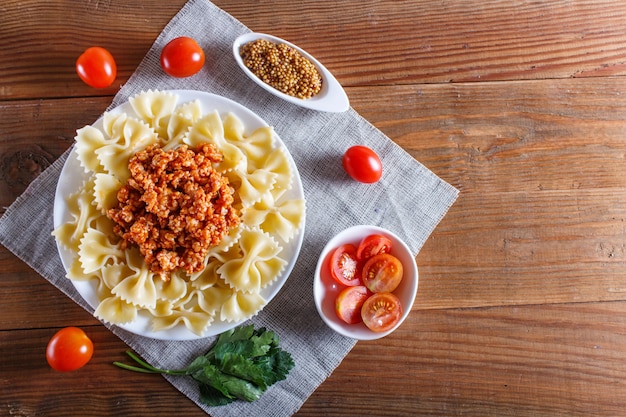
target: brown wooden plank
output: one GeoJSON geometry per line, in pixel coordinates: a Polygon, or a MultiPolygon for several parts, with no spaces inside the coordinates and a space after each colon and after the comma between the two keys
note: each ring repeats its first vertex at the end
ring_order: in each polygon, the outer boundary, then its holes
{"type": "MultiPolygon", "coordinates": [[[[563,1],[544,3],[494,0],[476,5],[472,3],[422,2],[364,2],[353,0],[330,6],[315,1],[293,2],[283,0],[269,3],[215,1],[218,5],[255,31],[268,32],[288,39],[310,51],[332,70],[345,86],[365,85],[450,82],[625,75],[626,35],[622,30],[626,7],[622,2],[602,1],[563,1]],[[312,32],[325,32],[325,37],[310,36],[312,32]],[[328,7],[347,11],[335,15],[328,7]]],[[[131,74],[158,34],[185,2],[84,2],[77,6],[69,0],[50,2],[6,0],[0,18],[0,40],[12,53],[0,55],[0,98],[47,97],[112,94],[131,74]],[[74,62],[80,52],[96,43],[110,49],[119,64],[119,76],[113,87],[103,90],[94,90],[82,84],[74,72],[74,62]],[[27,9],[29,20],[26,29],[20,16],[27,9]],[[150,11],[145,13],[127,13],[128,9],[150,11]],[[41,61],[46,62],[45,71],[41,70],[41,61]],[[107,37],[100,35],[105,25],[107,37]]]]}
{"type": "Polygon", "coordinates": [[[79,326],[99,324],[97,320],[68,297],[12,254],[2,246],[0,250],[0,269],[2,273],[0,281],[0,297],[2,308],[2,314],[0,314],[0,331],[8,331],[16,329],[26,329],[71,326],[79,326]]]}
{"type": "Polygon", "coordinates": [[[282,1],[258,4],[258,8],[245,3],[215,2],[256,31],[271,33],[288,39],[312,53],[333,71],[345,86],[368,85],[583,77],[603,75],[625,75],[626,37],[622,29],[626,8],[624,2],[600,1],[564,1],[538,2],[495,0],[480,2],[403,1],[381,2],[346,1],[331,6],[314,1],[294,2],[282,1]],[[311,32],[324,32],[324,37],[311,36],[311,32]]]}
{"type": "MultiPolygon", "coordinates": [[[[626,343],[626,302],[541,306],[530,306],[418,311],[393,335],[375,342],[360,342],[335,372],[307,401],[297,415],[303,416],[333,416],[464,415],[471,416],[534,415],[604,416],[619,415],[626,405],[624,347],[626,343]]],[[[78,372],[58,373],[49,369],[45,361],[45,346],[55,329],[0,331],[1,367],[5,381],[1,396],[6,410],[19,415],[74,416],[78,410],[83,415],[97,416],[118,415],[203,415],[193,404],[158,376],[129,373],[111,366],[111,361],[123,358],[124,344],[101,326],[90,326],[84,328],[95,344],[95,354],[91,362],[78,372]]]]}
{"type": "Polygon", "coordinates": [[[349,88],[353,107],[421,162],[461,191],[459,198],[418,256],[420,284],[416,308],[430,308],[624,299],[625,255],[623,241],[623,224],[626,217],[626,203],[624,166],[626,119],[626,90],[620,78],[552,80],[444,85],[397,86],[384,88],[349,88]]]}
{"type": "Polygon", "coordinates": [[[300,415],[345,415],[407,416],[412,415],[447,416],[457,415],[470,416],[613,416],[622,414],[626,403],[624,347],[626,343],[626,303],[618,302],[544,306],[499,307],[495,308],[421,311],[414,312],[407,323],[391,336],[375,342],[359,342],[348,358],[302,407],[300,415]]]}
{"type": "Polygon", "coordinates": [[[84,99],[35,100],[27,100],[16,102],[0,101],[0,213],[15,200],[38,175],[72,145],[77,129],[96,120],[111,102],[109,96],[84,99]]]}
{"type": "Polygon", "coordinates": [[[63,373],[52,370],[46,362],[45,353],[47,342],[58,329],[52,328],[37,330],[18,330],[0,332],[0,348],[3,353],[0,363],[3,382],[0,397],[3,415],[20,416],[48,416],[52,417],[73,416],[125,416],[170,415],[201,416],[205,413],[160,376],[142,374],[124,371],[112,365],[114,360],[127,361],[124,352],[128,348],[119,339],[102,326],[83,327],[94,344],[94,355],[89,363],[77,371],[63,373]]]}
{"type": "Polygon", "coordinates": [[[490,191],[499,192],[521,191],[525,192],[623,187],[626,179],[621,173],[626,117],[626,101],[623,79],[619,77],[505,82],[398,86],[381,88],[361,87],[348,90],[354,108],[416,158],[465,193],[490,191]],[[515,175],[502,173],[504,169],[513,171],[515,175]]]}
{"type": "Polygon", "coordinates": [[[66,97],[104,95],[112,95],[128,79],[163,28],[184,4],[185,0],[161,2],[155,1],[147,2],[139,0],[119,1],[95,1],[75,2],[68,0],[50,2],[33,0],[4,0],[0,17],[0,41],[5,47],[0,59],[0,99],[42,97],[66,97]],[[104,89],[94,89],[81,82],[75,71],[75,61],[84,50],[93,45],[103,46],[111,51],[119,68],[117,80],[111,87],[104,89]]]}

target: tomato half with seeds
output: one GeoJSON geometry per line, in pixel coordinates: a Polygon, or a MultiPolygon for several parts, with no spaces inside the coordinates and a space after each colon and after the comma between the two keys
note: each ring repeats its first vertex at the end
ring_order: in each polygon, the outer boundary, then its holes
{"type": "Polygon", "coordinates": [[[160,57],[161,68],[168,74],[174,77],[183,78],[191,76],[200,71],[205,62],[205,55],[203,50],[193,38],[183,36],[171,40],[162,50],[160,57]]]}
{"type": "Polygon", "coordinates": [[[336,314],[340,319],[349,324],[354,324],[362,322],[361,310],[364,303],[371,294],[365,286],[358,285],[356,286],[346,287],[339,293],[336,299],[335,306],[336,314]]]}
{"type": "Polygon", "coordinates": [[[402,316],[403,310],[401,303],[398,297],[391,293],[384,292],[382,293],[376,293],[367,298],[363,304],[361,311],[362,319],[365,325],[371,330],[375,332],[384,332],[393,328],[400,320],[402,316]]]}
{"type": "Polygon", "coordinates": [[[83,82],[92,87],[97,88],[105,88],[110,86],[115,80],[117,73],[117,65],[111,53],[105,48],[95,46],[87,49],[79,56],[76,62],[76,71],[83,82]]]}
{"type": "Polygon", "coordinates": [[[93,344],[90,338],[85,334],[83,330],[76,327],[67,327],[58,331],[50,340],[47,346],[46,353],[46,359],[50,366],[55,370],[64,372],[76,370],[84,366],[91,358],[93,354],[93,344]]]}
{"type": "Polygon", "coordinates": [[[370,258],[376,255],[384,253],[390,253],[392,248],[392,241],[385,236],[378,234],[373,234],[365,237],[360,243],[357,249],[357,259],[361,260],[365,260],[370,258]]]}
{"type": "Polygon", "coordinates": [[[390,254],[384,253],[372,257],[367,261],[363,267],[362,276],[362,283],[371,291],[375,293],[386,292],[392,292],[397,288],[401,281],[403,276],[403,266],[399,259],[390,254]]]}
{"type": "Polygon", "coordinates": [[[331,275],[340,284],[348,286],[355,286],[361,284],[359,263],[356,257],[356,246],[351,244],[344,244],[334,250],[331,257],[331,275]]]}

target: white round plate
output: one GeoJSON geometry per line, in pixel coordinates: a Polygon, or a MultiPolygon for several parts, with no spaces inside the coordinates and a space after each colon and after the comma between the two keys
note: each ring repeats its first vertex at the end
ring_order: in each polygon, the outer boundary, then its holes
{"type": "Polygon", "coordinates": [[[310,109],[327,112],[344,112],[350,108],[349,100],[342,86],[326,68],[312,56],[302,49],[295,45],[278,37],[260,33],[249,33],[240,36],[233,42],[233,54],[236,61],[245,74],[261,87],[267,91],[293,104],[310,109]],[[308,99],[301,99],[286,94],[272,87],[264,82],[245,66],[239,51],[241,46],[256,39],[264,39],[276,43],[282,43],[292,47],[314,64],[323,77],[322,89],[319,93],[308,99]]]}
{"type": "MultiPolygon", "coordinates": [[[[247,108],[227,98],[205,92],[186,90],[171,90],[167,91],[179,96],[177,105],[195,100],[200,100],[204,115],[216,109],[222,117],[231,112],[244,123],[246,136],[259,127],[269,126],[266,122],[247,108]]],[[[161,340],[189,340],[216,335],[240,325],[243,322],[222,322],[218,316],[206,330],[204,336],[199,336],[192,332],[182,324],[170,329],[154,332],[151,327],[149,314],[144,311],[140,311],[135,321],[117,326],[136,334],[161,340]]],[[[80,188],[88,176],[81,167],[73,149],[67,159],[60,175],[55,195],[53,219],[55,229],[72,219],[65,199],[80,188]]],[[[261,291],[261,295],[269,302],[274,298],[289,277],[298,256],[303,241],[305,221],[292,240],[284,246],[280,255],[289,262],[278,279],[261,291]]],[[[304,194],[299,173],[291,155],[278,135],[274,131],[275,147],[284,147],[293,173],[293,186],[283,197],[291,199],[304,199],[304,194]]],[[[96,292],[96,280],[90,281],[72,281],[73,285],[86,302],[95,309],[99,303],[96,292]]],[[[57,242],[58,251],[67,272],[76,254],[61,245],[57,242]]],[[[113,114],[125,113],[131,116],[136,116],[130,104],[127,102],[109,111],[113,114]]],[[[101,117],[92,125],[102,130],[103,121],[101,117]]]]}

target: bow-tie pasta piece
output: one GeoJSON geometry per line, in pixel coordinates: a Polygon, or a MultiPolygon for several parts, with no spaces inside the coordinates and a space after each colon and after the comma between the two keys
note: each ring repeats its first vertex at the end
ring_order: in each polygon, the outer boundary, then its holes
{"type": "Polygon", "coordinates": [[[283,148],[276,148],[264,159],[263,166],[265,169],[276,174],[276,182],[272,191],[272,193],[275,199],[279,199],[286,191],[292,188],[293,182],[292,171],[286,154],[283,148]]]}
{"type": "Polygon", "coordinates": [[[168,140],[162,149],[167,150],[172,149],[184,143],[184,139],[193,125],[202,117],[202,108],[200,102],[197,100],[194,101],[180,105],[171,116],[167,128],[167,136],[168,140]]]}
{"type": "Polygon", "coordinates": [[[59,243],[74,252],[78,252],[78,246],[83,235],[89,227],[94,227],[101,214],[92,203],[93,201],[93,194],[94,185],[93,181],[86,181],[80,190],[70,195],[66,200],[67,205],[71,220],[63,224],[53,231],[52,233],[59,243]]]}
{"type": "Polygon", "coordinates": [[[218,313],[231,296],[232,294],[232,289],[227,284],[222,281],[218,281],[216,284],[199,292],[200,296],[198,298],[200,308],[201,308],[209,314],[214,315],[218,313]]]}
{"type": "Polygon", "coordinates": [[[182,323],[187,328],[200,337],[214,320],[214,316],[206,314],[207,313],[201,310],[197,311],[191,310],[172,310],[171,315],[160,317],[155,317],[152,322],[152,330],[156,332],[170,329],[182,323]]]}
{"type": "Polygon", "coordinates": [[[166,281],[167,280],[158,279],[154,281],[156,287],[157,297],[160,300],[165,300],[175,302],[186,296],[188,292],[188,278],[184,277],[183,274],[171,274],[170,279],[166,281]]]}
{"type": "Polygon", "coordinates": [[[271,194],[268,193],[263,196],[263,199],[247,210],[244,216],[244,223],[251,226],[259,226],[264,232],[273,233],[280,237],[285,242],[289,242],[296,234],[304,222],[305,202],[303,199],[295,199],[283,200],[277,203],[271,194]]]}
{"type": "Polygon", "coordinates": [[[275,173],[262,169],[258,169],[249,174],[237,170],[228,172],[229,181],[237,187],[239,200],[244,207],[250,207],[262,199],[263,195],[269,192],[273,189],[277,176],[275,173]]]}
{"type": "Polygon", "coordinates": [[[243,231],[238,245],[229,250],[238,250],[241,255],[224,263],[217,271],[225,282],[236,290],[247,293],[259,293],[261,289],[276,279],[287,263],[284,259],[279,257],[282,247],[270,235],[259,230],[247,229],[243,231]]]}
{"type": "Polygon", "coordinates": [[[133,118],[127,118],[124,124],[123,131],[123,135],[117,143],[104,145],[95,150],[97,156],[106,173],[110,174],[118,178],[122,182],[127,181],[130,176],[128,165],[128,161],[134,154],[152,144],[159,143],[159,138],[152,128],[143,122],[133,118]]]}
{"type": "Polygon", "coordinates": [[[202,335],[205,330],[214,320],[214,314],[202,308],[203,300],[203,293],[198,291],[192,291],[184,298],[175,303],[168,302],[155,313],[155,318],[153,321],[153,330],[157,331],[171,328],[180,323],[184,323],[185,326],[198,335],[202,335]],[[164,307],[170,305],[169,313],[164,307]]]}
{"type": "Polygon", "coordinates": [[[248,319],[257,314],[266,304],[266,300],[258,293],[244,293],[236,290],[232,290],[232,294],[229,298],[222,306],[220,314],[220,320],[228,322],[236,322],[248,319]]]}
{"type": "Polygon", "coordinates": [[[94,312],[94,316],[104,321],[104,322],[122,324],[134,321],[137,317],[138,310],[136,306],[121,299],[113,296],[114,297],[109,297],[102,300],[94,312]]]}
{"type": "Polygon", "coordinates": [[[83,168],[85,173],[90,172],[101,172],[103,169],[95,153],[95,150],[113,141],[107,139],[102,131],[92,126],[86,126],[77,130],[76,142],[74,151],[80,164],[83,168]]]}
{"type": "Polygon", "coordinates": [[[155,130],[158,135],[163,138],[167,138],[170,119],[176,108],[178,100],[178,96],[168,92],[150,90],[142,94],[130,98],[129,102],[138,117],[144,121],[155,130]]]}
{"type": "Polygon", "coordinates": [[[213,111],[200,119],[193,125],[184,141],[187,144],[194,147],[204,143],[209,143],[214,145],[219,149],[223,156],[222,162],[218,163],[216,168],[221,171],[227,171],[239,168],[246,165],[246,158],[243,152],[225,139],[223,123],[217,111],[213,111]]]}
{"type": "Polygon", "coordinates": [[[245,152],[248,160],[248,165],[254,167],[259,167],[259,161],[263,160],[267,154],[268,149],[272,149],[274,141],[272,127],[262,127],[257,129],[248,136],[243,136],[232,139],[226,136],[227,140],[232,143],[245,152]]]}
{"type": "Polygon", "coordinates": [[[104,214],[109,209],[113,208],[118,204],[117,195],[117,191],[121,188],[122,184],[118,178],[110,174],[96,173],[94,181],[94,192],[93,197],[96,204],[96,208],[104,214]]]}
{"type": "Polygon", "coordinates": [[[158,297],[155,281],[160,279],[148,269],[141,256],[136,248],[132,248],[126,251],[126,262],[131,272],[128,276],[123,277],[119,283],[112,289],[112,293],[122,299],[141,308],[154,308],[158,297]]]}
{"type": "Polygon", "coordinates": [[[92,228],[88,228],[81,240],[78,249],[78,257],[85,273],[89,274],[101,269],[105,266],[111,263],[117,263],[125,257],[124,252],[119,245],[112,243],[107,235],[96,229],[92,228]]]}

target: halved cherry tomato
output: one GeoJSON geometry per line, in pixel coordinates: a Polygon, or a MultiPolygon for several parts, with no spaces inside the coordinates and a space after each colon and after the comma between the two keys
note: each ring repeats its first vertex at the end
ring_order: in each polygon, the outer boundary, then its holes
{"type": "Polygon", "coordinates": [[[392,244],[391,240],[385,236],[378,234],[371,234],[373,235],[366,236],[360,243],[357,249],[357,259],[361,260],[365,260],[379,254],[391,252],[392,244]]]}
{"type": "Polygon", "coordinates": [[[49,364],[55,370],[64,372],[78,369],[85,365],[91,358],[93,354],[93,343],[85,333],[81,329],[74,327],[67,327],[58,331],[50,340],[47,346],[46,353],[46,357],[49,364]]]}
{"type": "Polygon", "coordinates": [[[335,249],[331,258],[331,274],[338,283],[348,286],[355,286],[361,284],[360,274],[360,270],[356,256],[356,247],[351,244],[344,244],[335,249]]]}
{"type": "Polygon", "coordinates": [[[403,275],[403,267],[401,262],[394,256],[390,254],[383,253],[370,258],[364,265],[362,273],[362,283],[371,291],[375,293],[386,292],[391,292],[395,290],[401,282],[403,275]]]}
{"type": "Polygon", "coordinates": [[[375,293],[365,300],[361,310],[362,319],[365,325],[371,330],[375,332],[383,332],[392,329],[400,320],[403,312],[401,303],[398,297],[391,293],[384,292],[382,293],[375,293]]]}
{"type": "Polygon", "coordinates": [[[365,146],[357,145],[349,148],[345,153],[342,160],[343,166],[348,175],[357,181],[365,183],[373,183],[379,180],[382,175],[382,162],[376,153],[371,149],[365,146]]]}
{"type": "Polygon", "coordinates": [[[348,324],[355,324],[362,321],[361,312],[362,305],[370,295],[370,293],[366,287],[361,285],[344,288],[337,296],[335,306],[337,316],[348,324]]]}
{"type": "Polygon", "coordinates": [[[110,86],[115,80],[117,73],[117,68],[115,60],[109,51],[104,48],[95,46],[87,49],[79,56],[76,62],[76,71],[80,78],[88,85],[95,88],[104,88],[110,86]]]}
{"type": "Polygon", "coordinates": [[[184,78],[196,74],[203,67],[205,60],[205,55],[203,50],[194,39],[184,36],[171,40],[163,49],[160,56],[160,61],[162,69],[168,74],[174,77],[184,78]]]}

